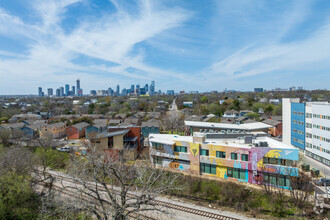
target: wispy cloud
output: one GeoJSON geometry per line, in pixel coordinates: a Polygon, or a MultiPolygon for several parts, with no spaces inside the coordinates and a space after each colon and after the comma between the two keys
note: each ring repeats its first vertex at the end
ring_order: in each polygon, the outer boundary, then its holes
{"type": "MultiPolygon", "coordinates": [[[[103,73],[103,77],[114,82],[119,82],[114,75],[130,77],[131,80],[138,79],[148,80],[153,79],[160,79],[167,76],[184,79],[184,76],[166,69],[161,69],[149,65],[144,62],[145,56],[143,52],[134,51],[136,45],[148,39],[150,39],[169,29],[179,26],[188,19],[190,15],[189,11],[178,8],[160,7],[153,2],[145,1],[139,2],[135,13],[128,12],[123,2],[112,1],[117,10],[115,13],[103,15],[101,18],[96,16],[89,20],[82,20],[77,27],[69,33],[65,33],[60,24],[65,15],[67,7],[80,2],[79,0],[42,1],[37,1],[33,2],[33,6],[40,17],[40,25],[37,26],[24,23],[19,17],[13,16],[1,9],[0,12],[0,33],[10,38],[9,30],[16,30],[11,33],[22,35],[28,40],[33,40],[28,43],[29,51],[24,60],[22,56],[15,56],[20,59],[1,60],[0,67],[0,75],[5,76],[5,80],[9,82],[15,78],[24,77],[19,79],[23,81],[26,73],[30,79],[37,79],[46,75],[55,77],[59,72],[66,73],[67,76],[72,77],[78,74],[72,74],[73,71],[79,72],[82,71],[86,73],[95,74],[95,72],[103,73]],[[78,64],[71,62],[77,55],[81,54],[87,57],[100,59],[118,64],[118,66],[110,67],[98,65],[81,66],[78,64]],[[136,69],[136,72],[127,72],[128,68],[136,69]]],[[[61,79],[57,78],[57,82],[66,80],[61,74],[61,79]]],[[[13,58],[16,54],[11,54],[13,58]]],[[[89,78],[93,78],[92,74],[89,78]]]]}

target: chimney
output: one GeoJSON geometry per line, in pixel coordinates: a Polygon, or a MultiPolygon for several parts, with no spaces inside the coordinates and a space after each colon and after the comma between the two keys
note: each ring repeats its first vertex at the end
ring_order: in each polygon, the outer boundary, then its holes
{"type": "Polygon", "coordinates": [[[197,134],[199,135],[195,135],[194,134],[193,139],[194,144],[196,142],[200,142],[201,143],[205,142],[205,134],[197,134]]]}

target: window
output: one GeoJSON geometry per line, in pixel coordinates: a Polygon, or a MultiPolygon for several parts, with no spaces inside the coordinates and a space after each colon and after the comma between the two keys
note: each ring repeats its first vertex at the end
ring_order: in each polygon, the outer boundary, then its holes
{"type": "Polygon", "coordinates": [[[248,154],[242,154],[241,157],[241,161],[248,161],[248,154]]]}
{"type": "Polygon", "coordinates": [[[181,146],[174,146],[174,152],[182,152],[187,153],[187,147],[181,146]]]}
{"type": "Polygon", "coordinates": [[[233,168],[229,168],[228,166],[227,171],[227,177],[233,177],[233,168]]]}
{"type": "Polygon", "coordinates": [[[216,157],[221,158],[226,158],[226,152],[222,151],[216,151],[216,157]]]}
{"type": "Polygon", "coordinates": [[[209,150],[203,149],[200,150],[200,155],[207,156],[209,156],[209,150]]]}
{"type": "Polygon", "coordinates": [[[109,137],[108,140],[108,146],[109,148],[113,147],[113,137],[109,137]]]}
{"type": "Polygon", "coordinates": [[[153,161],[155,165],[162,165],[163,161],[163,158],[159,157],[154,157],[154,161],[153,161]]]}
{"type": "Polygon", "coordinates": [[[233,160],[237,160],[237,153],[231,153],[231,159],[233,160]]]}
{"type": "Polygon", "coordinates": [[[245,169],[241,169],[229,167],[227,169],[227,177],[235,178],[237,179],[246,180],[246,171],[245,169]]]}
{"type": "Polygon", "coordinates": [[[201,173],[204,173],[216,175],[216,165],[210,164],[200,163],[200,169],[201,173]]]}

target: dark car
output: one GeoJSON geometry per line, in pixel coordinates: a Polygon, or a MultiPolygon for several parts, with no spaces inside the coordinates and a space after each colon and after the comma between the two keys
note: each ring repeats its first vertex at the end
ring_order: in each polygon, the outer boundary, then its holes
{"type": "Polygon", "coordinates": [[[325,183],[327,185],[325,186],[330,186],[330,179],[326,178],[322,178],[320,179],[315,182],[316,184],[316,185],[320,186],[324,186],[325,183]]]}

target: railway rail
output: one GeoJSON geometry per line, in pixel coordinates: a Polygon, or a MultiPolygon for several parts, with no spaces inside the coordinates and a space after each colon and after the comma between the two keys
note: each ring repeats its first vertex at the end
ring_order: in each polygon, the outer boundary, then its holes
{"type": "MultiPolygon", "coordinates": [[[[227,220],[237,220],[237,218],[229,217],[224,215],[218,214],[211,212],[184,206],[176,204],[166,202],[158,200],[154,200],[156,201],[153,201],[153,204],[171,209],[180,211],[208,218],[212,219],[227,220]]],[[[52,173],[48,173],[48,174],[53,175],[59,177],[63,180],[76,184],[78,182],[75,182],[72,178],[64,176],[65,175],[60,175],[52,173]]],[[[134,217],[138,218],[148,220],[154,220],[156,219],[145,215],[143,215],[134,213],[134,215],[130,216],[134,218],[134,217]]],[[[54,187],[57,188],[57,189],[63,191],[63,188],[56,186],[54,187]]],[[[100,186],[99,188],[100,190],[104,187],[100,186]]],[[[88,197],[87,197],[84,199],[92,199],[88,197]]],[[[71,193],[70,197],[71,196],[72,196],[76,197],[71,193]]],[[[132,196],[135,194],[128,194],[132,196]]],[[[90,186],[93,183],[89,183],[90,186]]]]}

